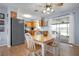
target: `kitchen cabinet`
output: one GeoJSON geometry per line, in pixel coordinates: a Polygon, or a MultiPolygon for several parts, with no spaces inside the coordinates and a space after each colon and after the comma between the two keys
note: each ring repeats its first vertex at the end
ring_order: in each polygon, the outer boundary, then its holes
{"type": "Polygon", "coordinates": [[[28,21],[24,23],[25,27],[35,27],[35,22],[33,21],[28,21]]]}
{"type": "Polygon", "coordinates": [[[40,27],[45,26],[45,21],[44,20],[40,20],[39,23],[39,25],[42,26],[40,27]]]}

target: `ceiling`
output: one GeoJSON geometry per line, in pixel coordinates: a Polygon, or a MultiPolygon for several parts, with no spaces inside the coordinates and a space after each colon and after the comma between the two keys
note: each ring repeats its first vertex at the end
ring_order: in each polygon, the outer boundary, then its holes
{"type": "MultiPolygon", "coordinates": [[[[8,7],[16,10],[16,11],[18,11],[19,16],[18,17],[22,17],[23,14],[31,14],[33,17],[31,19],[40,18],[42,16],[42,17],[45,17],[46,15],[42,14],[42,12],[41,11],[43,10],[43,6],[45,5],[45,3],[2,3],[2,4],[0,3],[0,9],[1,7],[8,7]],[[37,10],[39,10],[37,11],[37,10]],[[36,10],[36,11],[35,11],[36,10]]],[[[64,3],[62,7],[54,9],[55,11],[54,13],[60,13],[60,12],[64,12],[73,9],[79,8],[79,3],[64,3]]],[[[53,13],[52,14],[53,14],[53,13]]]]}

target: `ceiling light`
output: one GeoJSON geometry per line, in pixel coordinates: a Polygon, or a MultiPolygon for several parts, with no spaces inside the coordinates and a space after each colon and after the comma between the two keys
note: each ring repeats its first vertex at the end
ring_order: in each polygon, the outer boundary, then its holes
{"type": "Polygon", "coordinates": [[[23,17],[30,18],[33,16],[29,14],[24,14],[23,17]]]}
{"type": "Polygon", "coordinates": [[[46,10],[43,10],[43,13],[46,13],[46,10]]]}
{"type": "Polygon", "coordinates": [[[51,9],[51,12],[54,12],[54,9],[51,9]]]}
{"type": "Polygon", "coordinates": [[[43,12],[44,13],[49,14],[54,11],[52,8],[51,4],[46,4],[44,9],[43,12]]]}
{"type": "Polygon", "coordinates": [[[50,12],[47,12],[47,14],[50,14],[50,12]]]}
{"type": "Polygon", "coordinates": [[[47,3],[47,5],[46,3],[42,12],[45,14],[49,14],[54,12],[55,7],[59,7],[63,6],[63,3],[47,3]]]}
{"type": "Polygon", "coordinates": [[[50,8],[47,8],[47,11],[50,11],[50,8]]]}

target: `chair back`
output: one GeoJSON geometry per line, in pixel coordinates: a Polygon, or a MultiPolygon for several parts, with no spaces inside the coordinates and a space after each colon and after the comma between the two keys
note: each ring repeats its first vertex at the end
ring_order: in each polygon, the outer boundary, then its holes
{"type": "Polygon", "coordinates": [[[31,49],[31,50],[35,48],[35,45],[34,40],[30,34],[28,33],[26,33],[25,36],[27,44],[27,48],[31,49]]]}

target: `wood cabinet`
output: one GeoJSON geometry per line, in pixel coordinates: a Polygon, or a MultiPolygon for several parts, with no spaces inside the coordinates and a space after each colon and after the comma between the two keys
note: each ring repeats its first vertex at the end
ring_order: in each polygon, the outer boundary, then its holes
{"type": "Polygon", "coordinates": [[[13,11],[11,11],[11,18],[16,19],[17,17],[17,12],[13,11]]]}
{"type": "Polygon", "coordinates": [[[31,22],[26,22],[23,24],[27,27],[31,27],[31,22]]]}
{"type": "Polygon", "coordinates": [[[29,30],[25,30],[25,33],[29,33],[33,36],[34,36],[36,31],[32,30],[27,31],[29,30]]]}
{"type": "Polygon", "coordinates": [[[31,21],[31,27],[35,27],[35,22],[33,21],[31,21]]]}
{"type": "Polygon", "coordinates": [[[45,26],[45,21],[44,20],[40,20],[39,25],[41,26],[45,26]]]}
{"type": "Polygon", "coordinates": [[[28,21],[23,24],[27,27],[35,27],[35,22],[33,21],[28,21]]]}

